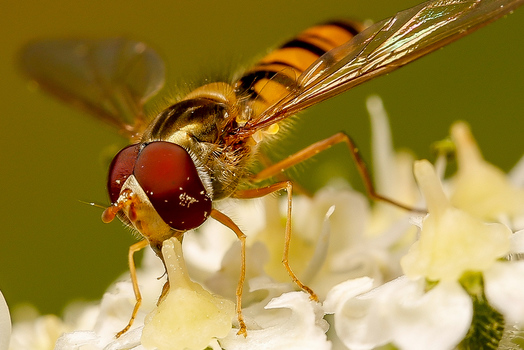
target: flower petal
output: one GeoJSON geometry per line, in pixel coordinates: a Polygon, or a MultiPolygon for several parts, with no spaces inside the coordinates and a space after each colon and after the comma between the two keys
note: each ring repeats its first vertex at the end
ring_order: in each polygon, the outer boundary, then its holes
{"type": "MultiPolygon", "coordinates": [[[[371,349],[377,346],[389,343],[393,338],[392,330],[388,325],[387,313],[388,309],[386,301],[391,290],[397,286],[402,279],[397,279],[360,296],[350,298],[337,306],[334,318],[336,333],[340,340],[348,347],[352,349],[371,349]],[[382,310],[379,309],[384,306],[387,307],[382,310]]],[[[348,296],[356,292],[354,283],[345,283],[336,287],[348,289],[348,296]]],[[[361,288],[369,287],[369,281],[360,278],[362,284],[361,288]]],[[[338,290],[336,293],[341,294],[342,290],[338,290]]]]}
{"type": "Polygon", "coordinates": [[[451,135],[457,147],[457,155],[458,171],[453,181],[454,190],[450,200],[454,205],[480,218],[498,220],[502,216],[508,216],[512,218],[524,214],[524,189],[514,186],[502,170],[484,160],[467,124],[463,122],[456,122],[451,129],[451,135]]]}
{"type": "Polygon", "coordinates": [[[467,271],[485,271],[499,258],[509,253],[511,231],[503,224],[486,224],[465,212],[451,206],[445,196],[440,182],[431,164],[427,160],[415,162],[414,168],[415,174],[427,202],[429,214],[424,221],[419,241],[414,244],[408,253],[401,260],[402,267],[406,275],[412,279],[423,277],[433,281],[448,280],[458,280],[467,271]]]}
{"type": "Polygon", "coordinates": [[[332,288],[328,294],[323,304],[323,307],[326,314],[332,314],[337,313],[346,301],[356,296],[371,290],[373,286],[373,279],[366,277],[349,280],[339,284],[332,288]]]}
{"type": "Polygon", "coordinates": [[[510,238],[510,252],[514,254],[524,254],[524,230],[522,230],[515,232],[510,238]]]}
{"type": "MultiPolygon", "coordinates": [[[[372,95],[366,99],[366,105],[370,118],[371,125],[373,172],[375,186],[375,190],[382,195],[409,206],[414,206],[420,198],[419,192],[413,175],[412,168],[413,158],[412,154],[406,151],[397,151],[394,149],[388,115],[386,110],[380,97],[376,95],[372,95]]],[[[374,206],[373,213],[373,219],[370,223],[369,232],[375,234],[387,229],[392,221],[404,216],[406,214],[405,210],[381,201],[377,201],[374,206]]]]}
{"type": "Polygon", "coordinates": [[[95,346],[99,343],[99,338],[94,331],[72,331],[74,332],[65,333],[58,339],[55,345],[55,350],[80,349],[85,346],[86,348],[97,349],[102,349],[102,347],[95,346]]]}
{"type": "Polygon", "coordinates": [[[412,283],[403,290],[398,290],[391,295],[395,317],[390,320],[394,329],[393,334],[393,341],[400,349],[413,350],[423,349],[427,350],[450,349],[455,347],[465,336],[469,329],[473,313],[471,299],[458,283],[448,282],[441,282],[436,287],[425,293],[422,288],[422,284],[416,285],[412,283]]]}
{"type": "Polygon", "coordinates": [[[44,315],[31,320],[15,323],[12,331],[9,349],[13,350],[34,349],[52,349],[57,340],[64,332],[69,331],[68,326],[63,323],[56,315],[44,315]]]}
{"type": "Polygon", "coordinates": [[[496,309],[504,315],[505,320],[509,323],[524,323],[524,261],[519,261],[515,262],[497,262],[488,270],[484,273],[485,293],[490,304],[496,309]]]}
{"type": "Polygon", "coordinates": [[[448,349],[458,344],[468,331],[472,315],[472,305],[469,297],[458,283],[442,283],[428,292],[424,292],[424,283],[409,280],[405,278],[399,278],[369,292],[347,300],[344,304],[337,306],[338,310],[335,314],[335,326],[338,337],[351,349],[369,349],[382,345],[393,343],[400,348],[409,350],[428,349],[448,349]]]}
{"type": "Polygon", "coordinates": [[[272,324],[262,329],[248,329],[248,334],[246,338],[235,335],[234,331],[227,337],[219,341],[223,348],[230,350],[239,350],[248,349],[252,350],[273,349],[331,349],[331,345],[327,338],[325,333],[328,327],[326,321],[322,318],[324,314],[319,304],[314,302],[309,299],[309,295],[303,292],[290,292],[284,294],[277,298],[273,299],[267,304],[266,309],[273,314],[272,324]]]}

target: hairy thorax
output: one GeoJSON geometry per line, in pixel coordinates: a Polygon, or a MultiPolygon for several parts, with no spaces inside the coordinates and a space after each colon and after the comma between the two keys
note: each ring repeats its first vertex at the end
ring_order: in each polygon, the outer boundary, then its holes
{"type": "Polygon", "coordinates": [[[178,144],[188,152],[193,160],[202,181],[213,200],[229,197],[246,178],[257,148],[257,143],[250,137],[238,140],[235,144],[227,144],[227,136],[233,134],[237,125],[237,120],[248,118],[244,116],[239,117],[240,109],[231,86],[224,83],[212,83],[194,91],[179,102],[172,105],[159,114],[143,135],[141,142],[166,141],[178,144]]]}

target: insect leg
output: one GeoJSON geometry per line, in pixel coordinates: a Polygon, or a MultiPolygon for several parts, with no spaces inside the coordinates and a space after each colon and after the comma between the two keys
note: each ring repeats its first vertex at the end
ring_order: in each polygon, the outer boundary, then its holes
{"type": "Polygon", "coordinates": [[[285,268],[295,284],[299,286],[303,290],[307,292],[312,300],[318,301],[318,297],[311,289],[300,281],[289,265],[289,249],[291,238],[291,222],[292,200],[292,192],[293,186],[292,182],[288,180],[288,181],[279,182],[265,187],[254,189],[243,190],[235,192],[233,196],[236,198],[247,199],[260,197],[285,189],[287,193],[287,216],[285,232],[285,241],[282,262],[285,268]]]}
{"type": "Polygon", "coordinates": [[[357,146],[353,140],[346,133],[340,132],[334,135],[311,145],[266,168],[252,177],[252,180],[256,182],[275,176],[281,173],[285,170],[329,148],[338,143],[344,142],[348,147],[351,154],[354,160],[360,175],[363,180],[368,196],[373,199],[389,203],[405,210],[425,213],[427,211],[414,208],[379,194],[375,190],[370,174],[357,146]]]}
{"type": "Polygon", "coordinates": [[[134,261],[134,253],[138,252],[149,245],[148,241],[145,239],[130,246],[128,256],[128,261],[131,278],[136,301],[131,317],[126,327],[116,334],[116,338],[118,338],[130,329],[135,319],[142,301],[142,299],[138,284],[136,273],[136,267],[134,261]]]}
{"type": "Polygon", "coordinates": [[[234,222],[229,217],[222,213],[212,208],[210,216],[232,230],[237,236],[241,243],[241,268],[239,280],[236,291],[236,311],[240,329],[237,333],[237,335],[242,335],[247,336],[247,331],[245,323],[243,318],[242,311],[242,299],[243,287],[245,279],[246,267],[246,236],[234,222]]]}
{"type": "MultiPolygon", "coordinates": [[[[313,193],[303,187],[299,184],[295,182],[293,185],[294,192],[297,193],[302,194],[308,197],[313,197],[313,193]]],[[[265,153],[260,152],[259,156],[258,157],[264,169],[269,167],[273,165],[274,164],[265,153]]],[[[279,182],[288,181],[290,180],[286,174],[281,172],[281,173],[275,175],[274,178],[279,182]]]]}

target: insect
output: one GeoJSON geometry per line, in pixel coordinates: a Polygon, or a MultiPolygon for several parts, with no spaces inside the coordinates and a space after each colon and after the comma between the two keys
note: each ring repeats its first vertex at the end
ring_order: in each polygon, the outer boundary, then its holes
{"type": "MultiPolygon", "coordinates": [[[[210,217],[230,228],[240,240],[242,265],[236,294],[239,334],[247,335],[242,313],[242,293],[245,274],[245,235],[231,219],[213,207],[213,202],[226,198],[256,198],[281,190],[287,190],[287,220],[283,253],[283,264],[293,281],[316,301],[316,294],[299,280],[289,265],[288,256],[291,233],[292,183],[288,180],[276,181],[266,186],[255,186],[263,180],[274,178],[284,170],[338,143],[346,143],[356,161],[370,196],[403,206],[375,193],[371,180],[354,144],[346,134],[339,133],[318,142],[256,173],[252,171],[253,164],[260,155],[260,144],[271,142],[290,116],[375,77],[390,72],[467,34],[509,13],[521,5],[524,0],[432,0],[406,10],[366,28],[355,22],[331,22],[310,28],[269,54],[232,82],[215,82],[197,88],[150,120],[144,113],[144,104],[164,85],[164,65],[159,56],[143,43],[121,38],[101,40],[51,40],[31,43],[23,51],[21,57],[23,70],[45,90],[67,102],[84,109],[115,128],[132,142],[115,156],[110,166],[107,186],[111,203],[101,216],[106,223],[117,218],[138,231],[144,239],[130,247],[128,259],[136,301],[129,323],[117,336],[121,335],[131,327],[141,302],[133,257],[134,253],[150,245],[162,260],[161,243],[172,237],[182,240],[185,232],[198,227],[210,217]]],[[[167,283],[163,293],[170,287],[167,283]]]]}

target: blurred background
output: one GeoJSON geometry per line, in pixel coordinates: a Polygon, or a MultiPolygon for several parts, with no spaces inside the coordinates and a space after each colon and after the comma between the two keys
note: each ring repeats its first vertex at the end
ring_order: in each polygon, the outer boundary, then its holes
{"type": "MultiPolygon", "coordinates": [[[[0,268],[0,288],[11,307],[26,302],[33,304],[43,313],[60,313],[67,301],[97,299],[114,279],[127,270],[127,252],[134,239],[118,222],[103,224],[100,219],[101,210],[81,203],[85,201],[107,204],[105,185],[108,162],[125,141],[104,125],[38,91],[33,91],[17,69],[16,55],[21,46],[32,39],[60,37],[105,37],[123,35],[147,42],[161,54],[167,65],[167,87],[151,105],[158,106],[177,86],[215,76],[247,64],[273,46],[313,24],[335,18],[371,19],[377,21],[416,4],[417,0],[361,0],[287,1],[277,0],[255,1],[123,1],[77,0],[27,1],[3,0],[0,13],[0,72],[0,121],[1,125],[0,180],[1,195],[0,268]]],[[[369,159],[369,124],[365,104],[366,97],[374,93],[381,96],[389,113],[396,146],[413,149],[418,157],[431,158],[430,144],[447,136],[451,121],[462,119],[469,121],[486,158],[507,171],[522,156],[524,145],[522,136],[524,109],[524,46],[524,8],[512,15],[385,77],[379,78],[304,112],[289,138],[279,146],[278,152],[284,156],[341,130],[348,132],[362,148],[364,156],[369,159]]],[[[344,147],[339,146],[300,168],[295,177],[310,189],[318,188],[334,177],[345,177],[360,186],[354,167],[344,147]]]]}

